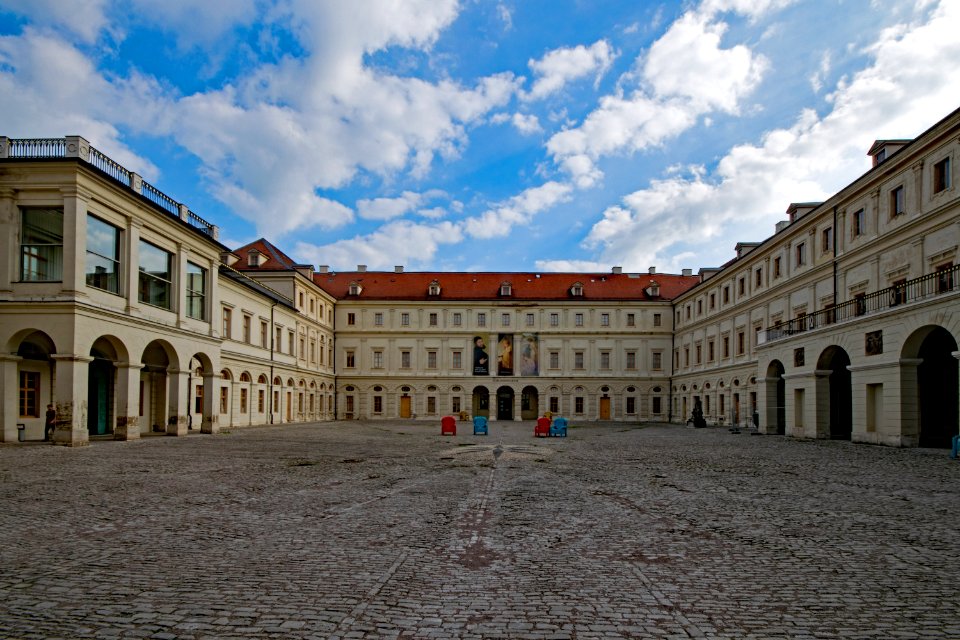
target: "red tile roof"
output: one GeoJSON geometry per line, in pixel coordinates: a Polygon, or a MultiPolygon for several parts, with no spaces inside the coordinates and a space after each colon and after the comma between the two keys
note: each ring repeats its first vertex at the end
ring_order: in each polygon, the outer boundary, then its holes
{"type": "Polygon", "coordinates": [[[603,301],[672,299],[699,283],[699,276],[686,276],[666,274],[559,273],[501,272],[470,273],[466,272],[353,272],[314,273],[314,280],[316,284],[337,299],[380,300],[518,300],[526,301],[561,300],[603,301]],[[660,298],[651,298],[644,292],[652,280],[660,284],[660,298]],[[440,296],[428,296],[428,287],[435,279],[441,287],[440,296]],[[500,296],[500,288],[502,283],[510,283],[512,290],[512,296],[500,296]],[[583,298],[572,296],[571,289],[576,282],[583,286],[583,298]],[[350,283],[358,283],[362,289],[359,296],[349,296],[350,283]]]}
{"type": "Polygon", "coordinates": [[[241,259],[232,267],[239,271],[264,271],[291,270],[297,267],[307,267],[311,265],[300,265],[263,237],[232,251],[241,259]],[[247,255],[251,249],[255,249],[268,258],[258,267],[252,267],[248,265],[247,255]]]}

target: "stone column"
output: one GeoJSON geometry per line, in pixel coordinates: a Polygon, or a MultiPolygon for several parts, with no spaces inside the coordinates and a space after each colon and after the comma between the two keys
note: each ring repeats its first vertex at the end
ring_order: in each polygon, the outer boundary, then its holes
{"type": "Polygon", "coordinates": [[[0,355],[0,442],[16,442],[18,438],[17,431],[17,419],[19,414],[18,397],[19,382],[18,375],[18,364],[22,359],[14,355],[0,355]]]}
{"type": "Polygon", "coordinates": [[[117,364],[116,403],[116,422],[114,433],[114,440],[128,440],[139,439],[140,435],[139,415],[140,403],[140,372],[144,365],[126,362],[117,364]]]}
{"type": "Polygon", "coordinates": [[[204,372],[203,376],[204,386],[203,416],[201,424],[201,432],[210,434],[219,433],[220,430],[218,408],[219,400],[219,387],[220,375],[212,372],[204,372]]]}
{"type": "Polygon", "coordinates": [[[53,436],[54,443],[69,446],[83,446],[89,443],[87,406],[89,363],[93,361],[93,357],[68,354],[52,354],[51,358],[55,361],[55,401],[57,413],[57,424],[53,436]]]}
{"type": "Polygon", "coordinates": [[[818,369],[813,372],[815,379],[814,393],[815,421],[815,437],[819,439],[829,439],[831,435],[831,398],[830,377],[834,372],[830,369],[818,369]]]}
{"type": "Polygon", "coordinates": [[[184,436],[188,434],[189,398],[188,385],[190,372],[186,370],[181,370],[175,367],[167,368],[168,390],[167,435],[184,436]]]}

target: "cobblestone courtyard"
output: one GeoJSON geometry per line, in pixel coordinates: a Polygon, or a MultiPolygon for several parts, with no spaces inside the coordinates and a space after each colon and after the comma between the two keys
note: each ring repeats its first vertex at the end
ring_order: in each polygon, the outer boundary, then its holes
{"type": "Polygon", "coordinates": [[[439,424],[351,422],[249,429],[216,435],[95,442],[82,450],[36,445],[0,447],[0,636],[18,638],[150,637],[155,638],[688,638],[960,638],[960,466],[942,450],[908,450],[662,426],[589,425],[572,428],[567,439],[534,439],[532,423],[491,424],[489,437],[474,437],[463,422],[456,437],[440,437],[439,424]]]}

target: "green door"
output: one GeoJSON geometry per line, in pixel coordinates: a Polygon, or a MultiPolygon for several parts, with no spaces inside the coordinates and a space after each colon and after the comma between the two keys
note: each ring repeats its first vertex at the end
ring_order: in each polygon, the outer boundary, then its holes
{"type": "Polygon", "coordinates": [[[88,430],[90,435],[103,435],[108,433],[109,413],[109,389],[113,373],[112,363],[100,360],[95,360],[89,364],[88,397],[88,430]]]}

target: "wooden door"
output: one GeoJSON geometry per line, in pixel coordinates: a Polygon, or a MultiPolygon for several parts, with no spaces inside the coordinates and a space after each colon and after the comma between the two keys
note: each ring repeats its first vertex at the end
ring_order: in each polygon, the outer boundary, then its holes
{"type": "Polygon", "coordinates": [[[400,418],[411,418],[411,396],[401,396],[400,401],[400,418]]]}
{"type": "Polygon", "coordinates": [[[611,416],[610,405],[610,397],[601,397],[600,400],[600,416],[599,416],[601,420],[609,420],[611,416]]]}

